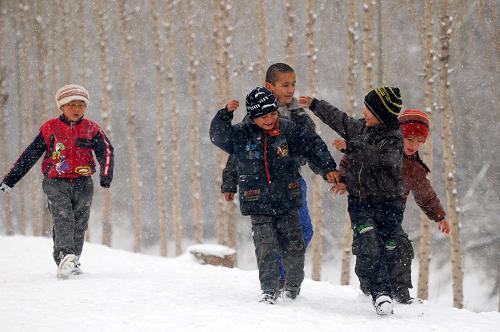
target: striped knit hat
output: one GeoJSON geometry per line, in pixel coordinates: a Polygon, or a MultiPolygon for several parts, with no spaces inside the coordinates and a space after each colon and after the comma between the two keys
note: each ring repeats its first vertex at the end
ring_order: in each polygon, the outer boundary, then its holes
{"type": "Polygon", "coordinates": [[[87,106],[89,103],[89,94],[87,90],[82,86],[74,84],[70,84],[64,86],[57,91],[55,96],[55,100],[58,110],[64,105],[72,101],[78,100],[83,101],[87,106]]]}
{"type": "Polygon", "coordinates": [[[278,105],[276,100],[272,92],[267,89],[263,87],[257,87],[250,92],[246,97],[246,105],[247,113],[250,119],[254,119],[278,110],[278,105]]]}
{"type": "Polygon", "coordinates": [[[396,87],[379,87],[369,92],[365,97],[364,102],[366,106],[375,117],[382,123],[392,122],[396,121],[402,106],[402,101],[399,89],[396,87]]]}
{"type": "Polygon", "coordinates": [[[399,116],[400,125],[403,137],[423,137],[425,140],[428,136],[429,132],[429,125],[430,121],[427,114],[419,110],[406,110],[399,116]]]}

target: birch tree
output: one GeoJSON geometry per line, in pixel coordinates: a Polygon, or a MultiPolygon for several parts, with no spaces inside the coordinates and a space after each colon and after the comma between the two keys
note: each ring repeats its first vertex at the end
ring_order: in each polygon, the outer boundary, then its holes
{"type": "Polygon", "coordinates": [[[154,63],[155,67],[157,89],[158,93],[157,98],[156,139],[156,157],[157,161],[156,170],[156,175],[158,187],[158,201],[159,217],[160,239],[160,255],[164,256],[168,256],[168,228],[167,217],[166,194],[167,157],[166,153],[165,134],[165,115],[164,100],[165,96],[164,77],[164,68],[162,59],[164,50],[162,46],[162,42],[160,26],[159,7],[159,1],[155,0],[151,3],[151,13],[153,25],[155,52],[156,59],[154,63]]]}
{"type": "MultiPolygon", "coordinates": [[[[48,115],[50,112],[47,101],[47,93],[46,89],[47,85],[47,72],[46,68],[47,56],[47,42],[45,37],[47,34],[47,21],[43,18],[39,2],[36,2],[35,7],[37,15],[34,20],[35,26],[34,32],[35,32],[36,47],[37,73],[38,74],[37,81],[37,107],[35,107],[36,116],[39,121],[43,122],[48,119],[48,115]]],[[[42,235],[48,237],[52,237],[52,223],[49,217],[48,210],[48,201],[41,189],[38,190],[40,199],[38,209],[40,210],[41,226],[42,235]]]]}
{"type": "Polygon", "coordinates": [[[173,0],[168,2],[166,31],[167,47],[167,71],[168,93],[168,108],[170,116],[171,124],[170,132],[171,134],[170,138],[171,142],[173,159],[172,166],[172,219],[174,231],[175,255],[182,255],[182,224],[180,219],[179,204],[180,206],[179,187],[180,160],[179,153],[178,114],[176,102],[176,93],[174,76],[175,72],[174,63],[175,54],[174,35],[173,31],[175,4],[173,0]]]}
{"type": "Polygon", "coordinates": [[[193,19],[192,6],[192,0],[185,1],[186,9],[185,19],[186,23],[186,40],[189,63],[189,72],[192,103],[191,122],[191,179],[192,183],[191,186],[193,199],[194,225],[194,235],[196,243],[201,243],[203,238],[203,227],[201,217],[201,173],[199,149],[200,140],[199,125],[199,112],[198,108],[199,104],[198,95],[198,78],[197,71],[198,61],[195,54],[194,45],[193,19]]]}
{"type": "Polygon", "coordinates": [[[462,261],[460,243],[460,227],[458,217],[458,206],[456,194],[455,171],[453,156],[453,138],[451,132],[451,118],[448,101],[449,95],[449,83],[450,41],[453,25],[453,19],[450,15],[448,4],[448,0],[442,0],[441,4],[440,23],[440,52],[439,56],[440,68],[439,72],[440,82],[439,87],[440,99],[441,123],[443,135],[443,142],[444,160],[446,179],[446,186],[448,218],[451,224],[451,234],[450,238],[451,242],[453,301],[454,308],[463,308],[463,276],[462,261]]]}
{"type": "MultiPolygon", "coordinates": [[[[312,279],[317,281],[321,280],[321,260],[322,256],[321,252],[322,248],[322,240],[321,236],[322,232],[322,222],[321,218],[322,214],[322,199],[321,195],[322,181],[321,177],[315,176],[314,178],[313,195],[312,217],[314,228],[314,233],[312,241],[312,279]]],[[[317,72],[316,68],[317,58],[317,50],[315,46],[314,35],[314,25],[316,18],[313,7],[314,3],[313,0],[307,0],[307,13],[306,34],[308,45],[308,51],[307,55],[308,59],[309,76],[309,87],[312,95],[316,96],[318,92],[317,85],[317,72]]],[[[318,134],[320,134],[320,124],[317,118],[314,117],[318,134]]]]}
{"type": "MultiPolygon", "coordinates": [[[[15,21],[20,23],[18,27],[18,32],[20,35],[20,41],[19,56],[21,63],[21,73],[22,80],[20,84],[21,90],[20,91],[22,100],[21,109],[23,121],[26,127],[26,134],[23,138],[23,146],[28,146],[31,138],[27,137],[35,134],[34,124],[35,122],[35,117],[32,110],[32,106],[34,102],[31,83],[33,80],[32,71],[30,67],[30,56],[28,53],[28,46],[32,42],[29,37],[30,26],[29,17],[30,5],[20,3],[18,8],[17,15],[18,19],[15,21]]],[[[38,207],[39,198],[35,183],[37,178],[35,172],[29,172],[28,176],[29,180],[29,191],[31,199],[30,209],[31,213],[31,223],[33,235],[38,236],[42,235],[42,228],[40,221],[38,207]]]]}
{"type": "Polygon", "coordinates": [[[363,83],[364,93],[366,93],[373,88],[373,53],[372,49],[373,29],[373,18],[371,0],[365,0],[363,3],[363,35],[362,42],[364,74],[364,78],[363,83]]]}
{"type": "Polygon", "coordinates": [[[383,76],[384,71],[383,56],[383,30],[384,26],[383,24],[384,20],[382,19],[383,15],[383,11],[382,0],[376,0],[377,9],[376,7],[377,13],[377,70],[377,78],[378,86],[382,86],[384,81],[383,76]]]}
{"type": "Polygon", "coordinates": [[[138,168],[136,140],[136,126],[135,113],[133,109],[133,89],[131,48],[130,50],[131,39],[129,23],[130,18],[125,0],[118,0],[119,9],[120,27],[122,32],[123,42],[124,71],[127,95],[127,140],[130,159],[130,173],[132,197],[134,216],[134,252],[140,252],[142,247],[142,230],[141,207],[141,187],[139,179],[138,168]]]}
{"type": "MultiPolygon", "coordinates": [[[[433,0],[424,0],[423,17],[419,16],[416,4],[412,1],[408,1],[408,7],[416,23],[418,38],[422,48],[423,76],[424,86],[424,109],[431,120],[429,128],[432,133],[432,119],[434,112],[434,69],[433,61],[434,57],[434,53],[432,45],[433,31],[433,0]]],[[[431,253],[431,223],[427,216],[421,212],[420,217],[419,271],[418,284],[418,298],[424,299],[428,299],[428,289],[430,265],[431,253]]],[[[423,158],[429,168],[432,169],[432,135],[428,136],[426,144],[423,148],[424,153],[423,158]]],[[[427,177],[432,183],[432,172],[427,177]]]]}
{"type": "MultiPolygon", "coordinates": [[[[111,140],[112,138],[112,133],[111,120],[112,110],[110,96],[111,91],[110,74],[109,68],[107,64],[107,59],[106,52],[108,45],[108,33],[109,27],[107,23],[109,19],[104,8],[105,2],[101,0],[97,0],[96,3],[95,10],[96,26],[98,38],[99,63],[100,73],[100,84],[101,82],[100,95],[101,117],[106,133],[111,140]]],[[[112,214],[112,201],[111,190],[103,190],[103,203],[101,220],[102,228],[101,240],[103,245],[112,246],[112,222],[111,218],[112,214]]]]}
{"type": "MultiPolygon", "coordinates": [[[[348,46],[348,65],[347,88],[347,95],[349,99],[348,104],[347,111],[350,115],[354,114],[355,106],[356,73],[355,69],[356,63],[356,44],[358,39],[355,4],[354,0],[350,0],[348,6],[349,6],[347,24],[348,46]]],[[[341,285],[348,285],[350,282],[350,263],[352,251],[352,236],[353,236],[349,214],[347,209],[344,214],[343,237],[343,252],[341,270],[341,285]]]]}
{"type": "Polygon", "coordinates": [[[293,9],[293,0],[285,0],[285,5],[287,17],[287,28],[286,51],[286,61],[293,69],[294,65],[294,29],[295,17],[293,9]]]}
{"type": "Polygon", "coordinates": [[[260,47],[261,51],[259,59],[260,69],[260,77],[263,81],[266,73],[266,66],[268,62],[267,59],[268,47],[267,34],[268,34],[266,22],[265,11],[265,5],[264,0],[259,0],[258,7],[258,14],[260,47]]]}
{"type": "MultiPolygon", "coordinates": [[[[8,98],[8,94],[6,90],[6,76],[2,61],[0,60],[0,139],[2,143],[2,165],[4,174],[9,170],[8,140],[8,129],[7,122],[8,112],[6,106],[8,98]]],[[[4,204],[3,213],[4,211],[3,221],[6,235],[14,235],[14,226],[12,216],[12,204],[10,195],[4,195],[4,204]]],[[[3,35],[4,31],[4,26],[3,22],[0,22],[0,35],[3,35]]]]}

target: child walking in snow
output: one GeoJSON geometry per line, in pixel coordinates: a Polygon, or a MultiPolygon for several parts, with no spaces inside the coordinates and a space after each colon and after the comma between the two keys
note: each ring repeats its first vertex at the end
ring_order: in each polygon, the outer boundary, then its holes
{"type": "Polygon", "coordinates": [[[210,138],[215,145],[236,158],[239,192],[240,208],[243,215],[250,215],[262,295],[260,301],[273,304],[277,298],[279,290],[279,277],[278,256],[282,257],[286,273],[285,296],[294,300],[299,293],[301,284],[304,278],[304,242],[298,212],[301,205],[301,190],[298,158],[303,157],[316,166],[330,183],[336,182],[338,176],[335,163],[326,145],[317,134],[303,128],[288,120],[279,118],[277,101],[272,92],[262,87],[258,87],[250,92],[246,98],[247,118],[237,125],[231,125],[233,113],[239,106],[238,100],[231,100],[224,109],[219,110],[210,125],[210,138]]]}
{"type": "Polygon", "coordinates": [[[394,269],[394,244],[398,237],[403,216],[404,204],[401,196],[403,187],[401,173],[403,142],[399,126],[398,117],[402,103],[399,88],[381,87],[369,92],[364,99],[364,119],[355,119],[326,102],[306,96],[299,97],[299,104],[307,107],[346,141],[345,152],[347,163],[345,178],[349,195],[348,206],[353,231],[359,240],[359,252],[357,257],[361,266],[368,271],[372,299],[377,313],[383,315],[392,313],[392,306],[390,275],[394,269]]]}
{"type": "MultiPolygon", "coordinates": [[[[430,171],[420,157],[418,152],[421,146],[425,143],[429,133],[429,116],[420,110],[407,110],[401,113],[399,120],[404,143],[402,172],[403,184],[403,200],[406,206],[407,196],[412,192],[416,203],[428,217],[436,222],[440,231],[445,234],[449,234],[451,228],[445,218],[446,214],[427,176],[430,171]]],[[[409,293],[409,288],[413,288],[411,280],[411,262],[414,256],[414,252],[408,236],[402,229],[396,243],[395,254],[395,267],[391,282],[393,298],[400,303],[406,304],[413,303],[409,293]]],[[[370,294],[369,272],[359,265],[356,259],[355,271],[360,281],[360,288],[366,294],[370,294]]],[[[334,146],[339,150],[345,149],[347,143],[343,140],[334,140],[334,146]]],[[[357,237],[353,237],[353,254],[359,252],[357,237]]],[[[344,174],[347,160],[343,158],[340,164],[340,172],[344,174]]],[[[340,184],[336,188],[337,193],[342,194],[345,190],[345,185],[340,184]]]]}
{"type": "MultiPolygon", "coordinates": [[[[315,125],[313,121],[303,108],[299,108],[297,100],[294,97],[296,81],[296,75],[294,69],[285,63],[274,63],[267,69],[265,87],[272,92],[278,104],[278,109],[280,118],[288,119],[307,130],[315,131],[315,125]]],[[[222,174],[222,183],[221,190],[224,196],[227,201],[232,201],[237,190],[238,176],[236,166],[236,156],[230,155],[222,174]]],[[[299,180],[301,185],[302,203],[299,212],[299,217],[303,234],[304,244],[306,249],[313,235],[313,228],[307,204],[307,184],[302,176],[299,180]]],[[[284,290],[286,276],[285,269],[279,256],[280,280],[280,290],[284,290]]],[[[305,165],[306,161],[303,157],[298,159],[301,166],[305,165]]],[[[318,171],[312,166],[313,171],[318,171]]]]}
{"type": "Polygon", "coordinates": [[[91,176],[95,171],[96,164],[92,152],[94,152],[100,165],[100,185],[105,188],[109,188],[113,177],[113,147],[104,133],[96,123],[83,118],[89,102],[89,95],[86,89],[78,85],[73,84],[64,86],[58,90],[55,96],[55,101],[58,108],[63,113],[57,118],[51,119],[42,125],[38,135],[22,154],[0,184],[0,190],[7,192],[30,170],[43,154],[42,170],[44,176],[42,187],[48,199],[48,208],[51,214],[53,223],[53,257],[58,268],[56,277],[66,279],[71,275],[81,273],[79,259],[83,248],[85,232],[87,228],[93,194],[93,184],[91,176]]]}

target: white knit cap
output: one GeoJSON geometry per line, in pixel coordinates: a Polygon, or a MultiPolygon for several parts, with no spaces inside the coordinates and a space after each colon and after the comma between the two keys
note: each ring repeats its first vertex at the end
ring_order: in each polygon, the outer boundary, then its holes
{"type": "Polygon", "coordinates": [[[64,86],[57,91],[55,97],[55,101],[58,108],[59,109],[64,105],[72,101],[78,100],[83,101],[87,106],[89,103],[89,94],[87,90],[82,86],[74,84],[70,84],[64,86]]]}

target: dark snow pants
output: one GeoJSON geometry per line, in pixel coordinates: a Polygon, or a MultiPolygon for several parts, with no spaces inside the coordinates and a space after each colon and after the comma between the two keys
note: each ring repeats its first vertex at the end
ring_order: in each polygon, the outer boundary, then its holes
{"type": "Polygon", "coordinates": [[[85,231],[87,230],[93,194],[93,183],[91,177],[87,176],[83,176],[75,179],[49,178],[44,178],[43,183],[43,189],[47,196],[48,200],[48,207],[52,217],[53,225],[53,256],[57,266],[64,256],[68,254],[72,254],[80,256],[84,243],[85,231]]]}
{"type": "MultiPolygon", "coordinates": [[[[391,278],[392,292],[395,295],[407,293],[408,289],[413,288],[411,278],[411,263],[414,256],[413,248],[407,234],[401,229],[401,231],[397,241],[394,255],[395,259],[393,274],[389,277],[391,278]]],[[[364,270],[363,267],[358,264],[358,260],[356,258],[355,268],[355,272],[358,277],[360,284],[360,288],[364,294],[370,295],[369,271],[364,270]]],[[[353,255],[358,255],[359,250],[358,237],[354,236],[352,247],[353,255]]]]}
{"type": "Polygon", "coordinates": [[[303,239],[302,228],[299,219],[298,211],[291,211],[289,214],[277,216],[251,216],[252,228],[253,237],[261,287],[262,291],[277,291],[279,288],[279,264],[278,257],[281,256],[286,273],[286,284],[295,288],[300,286],[304,278],[304,264],[305,248],[303,239]]]}
{"type": "Polygon", "coordinates": [[[375,204],[360,201],[355,197],[350,196],[348,200],[348,211],[350,215],[353,231],[357,244],[357,257],[356,261],[357,269],[356,274],[364,276],[368,276],[370,293],[373,299],[382,294],[391,296],[392,292],[392,288],[391,281],[395,280],[396,245],[400,236],[402,219],[403,219],[404,205],[402,200],[387,201],[375,204]]]}

